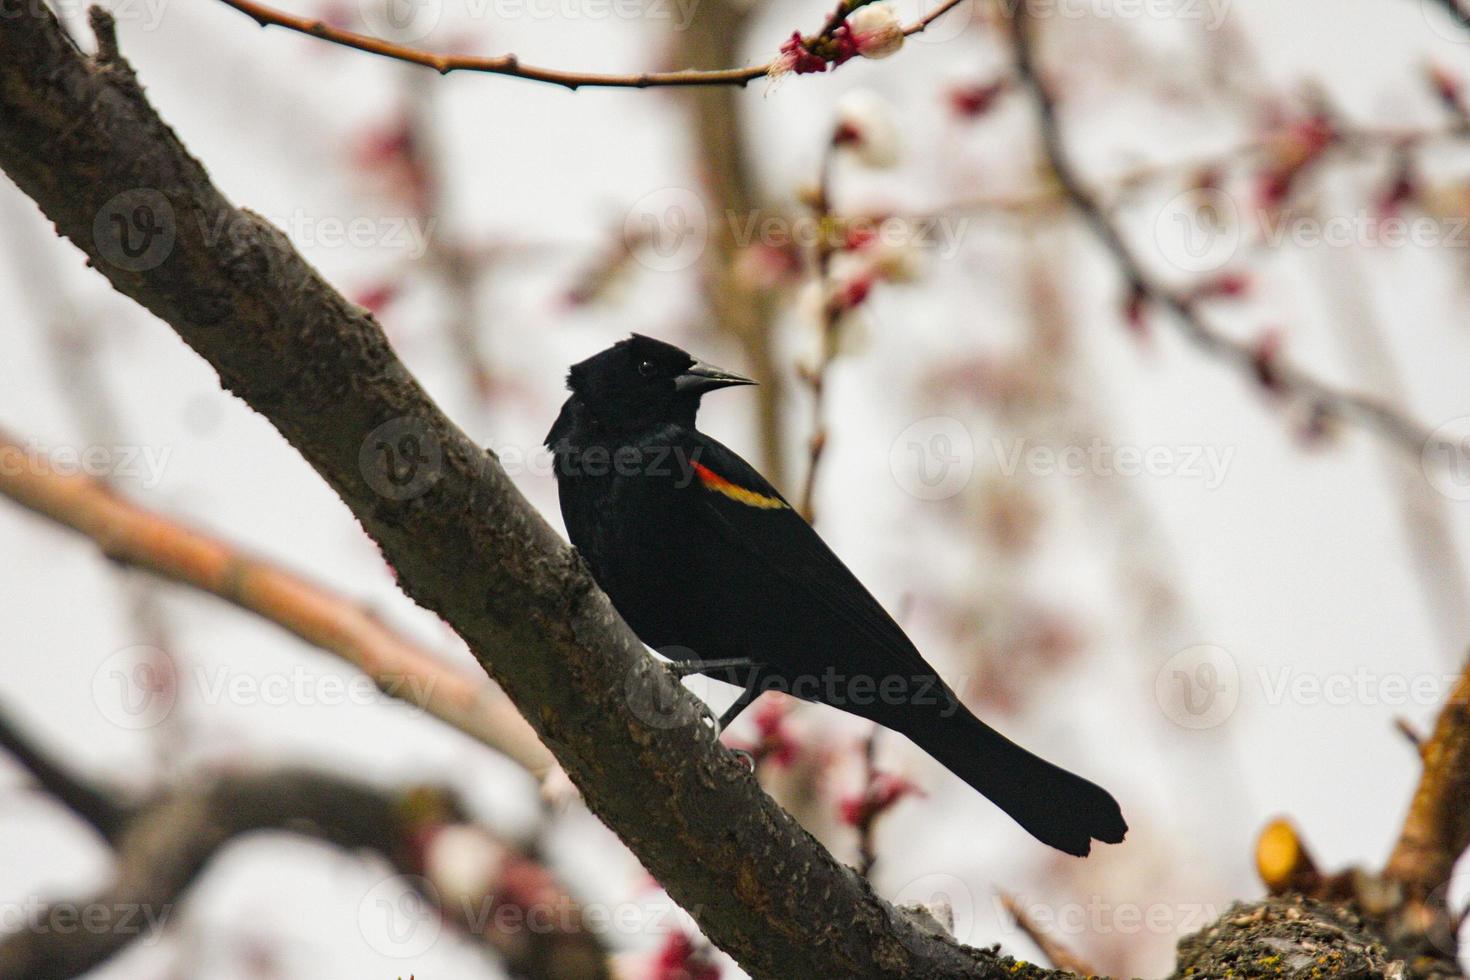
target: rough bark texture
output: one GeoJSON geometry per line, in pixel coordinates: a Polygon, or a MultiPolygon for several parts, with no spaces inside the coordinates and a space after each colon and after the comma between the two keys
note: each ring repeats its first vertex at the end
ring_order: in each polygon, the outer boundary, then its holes
{"type": "Polygon", "coordinates": [[[439,614],[461,634],[562,762],[595,813],[611,826],[709,936],[757,977],[1025,977],[1046,972],[928,934],[876,896],[765,795],[739,760],[719,746],[698,705],[643,650],[576,556],[520,495],[492,455],[471,442],[436,406],[396,358],[372,317],[340,296],[299,256],[279,230],[227,201],[150,106],[112,40],[110,19],[95,14],[100,51],[90,58],[74,49],[43,4],[0,2],[0,166],[118,289],[158,315],[217,370],[223,385],[269,419],[337,492],[394,565],[405,593],[439,614]],[[173,239],[160,258],[131,256],[144,224],[173,239]],[[418,461],[406,471],[391,453],[406,446],[418,461]]]}
{"type": "Polygon", "coordinates": [[[1390,959],[1382,943],[1371,936],[1362,920],[1342,907],[1290,895],[1257,902],[1235,904],[1215,924],[1179,942],[1175,978],[1339,978],[1343,980],[1393,980],[1404,976],[1404,964],[1390,959]]]}

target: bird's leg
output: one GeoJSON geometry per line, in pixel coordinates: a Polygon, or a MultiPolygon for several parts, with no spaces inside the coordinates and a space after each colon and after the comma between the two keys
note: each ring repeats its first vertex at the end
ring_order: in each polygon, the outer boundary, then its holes
{"type": "MultiPolygon", "coordinates": [[[[725,711],[717,721],[717,734],[723,732],[731,722],[763,692],[759,684],[759,673],[753,672],[750,681],[739,697],[725,711]]],[[[741,757],[752,773],[756,771],[757,760],[751,752],[738,748],[731,748],[731,751],[741,757]]]]}
{"type": "Polygon", "coordinates": [[[758,675],[753,675],[750,682],[740,696],[723,712],[718,721],[718,729],[721,733],[747,707],[762,693],[758,684],[758,675]]]}
{"type": "Polygon", "coordinates": [[[748,658],[725,658],[727,659],[669,661],[664,665],[680,679],[692,674],[725,669],[755,669],[759,664],[748,658]]]}

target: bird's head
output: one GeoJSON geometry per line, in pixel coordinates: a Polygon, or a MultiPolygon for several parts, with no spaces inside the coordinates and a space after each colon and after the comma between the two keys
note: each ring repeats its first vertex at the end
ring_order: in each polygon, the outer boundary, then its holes
{"type": "Polygon", "coordinates": [[[756,383],[751,380],[703,363],[676,346],[636,334],[571,367],[566,386],[590,416],[606,427],[632,431],[660,423],[692,424],[702,395],[717,388],[756,383]]]}

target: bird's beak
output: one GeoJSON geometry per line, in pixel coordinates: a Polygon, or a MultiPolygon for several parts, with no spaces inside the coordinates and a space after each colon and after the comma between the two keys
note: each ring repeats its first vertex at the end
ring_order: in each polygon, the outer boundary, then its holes
{"type": "Polygon", "coordinates": [[[757,384],[753,380],[712,366],[703,362],[697,361],[675,379],[676,391],[688,393],[701,393],[731,386],[757,384]]]}

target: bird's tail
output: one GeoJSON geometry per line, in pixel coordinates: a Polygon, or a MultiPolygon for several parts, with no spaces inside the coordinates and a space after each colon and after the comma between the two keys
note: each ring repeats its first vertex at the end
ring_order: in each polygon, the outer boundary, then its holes
{"type": "Polygon", "coordinates": [[[1116,800],[1102,788],[1027,751],[969,713],[962,705],[948,718],[933,718],[923,726],[905,725],[904,733],[942,764],[997,805],[1037,839],[1072,855],[1087,856],[1093,838],[1107,843],[1121,843],[1128,829],[1116,800]]]}

